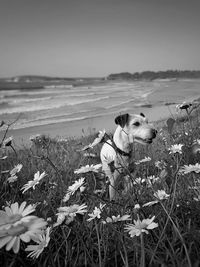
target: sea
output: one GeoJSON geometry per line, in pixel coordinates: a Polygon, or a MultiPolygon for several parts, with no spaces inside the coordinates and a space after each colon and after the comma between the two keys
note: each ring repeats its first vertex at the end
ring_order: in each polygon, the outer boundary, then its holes
{"type": "MultiPolygon", "coordinates": [[[[10,121],[8,122],[16,121],[13,125],[12,129],[18,129],[57,123],[61,122],[80,121],[80,123],[87,118],[93,118],[101,116],[106,118],[106,115],[129,111],[133,108],[145,106],[150,108],[152,103],[148,100],[150,95],[156,92],[164,92],[167,96],[166,91],[172,92],[183,88],[189,96],[194,96],[199,91],[200,95],[200,80],[190,81],[192,80],[175,81],[167,80],[158,80],[154,81],[139,81],[127,82],[129,81],[119,82],[111,81],[100,84],[83,85],[75,86],[73,84],[63,85],[52,85],[39,89],[30,89],[27,84],[27,89],[9,90],[0,90],[0,120],[10,121]]],[[[166,96],[165,99],[159,99],[159,103],[153,103],[153,105],[166,104],[167,101],[166,96]]]]}

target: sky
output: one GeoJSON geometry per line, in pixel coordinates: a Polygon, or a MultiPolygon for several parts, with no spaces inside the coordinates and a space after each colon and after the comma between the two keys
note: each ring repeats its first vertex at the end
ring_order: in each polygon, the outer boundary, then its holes
{"type": "Polygon", "coordinates": [[[0,77],[11,77],[19,75],[40,75],[66,77],[104,77],[112,73],[127,72],[133,73],[148,70],[156,71],[172,69],[185,70],[200,70],[200,0],[194,0],[13,0],[0,0],[0,77]]]}

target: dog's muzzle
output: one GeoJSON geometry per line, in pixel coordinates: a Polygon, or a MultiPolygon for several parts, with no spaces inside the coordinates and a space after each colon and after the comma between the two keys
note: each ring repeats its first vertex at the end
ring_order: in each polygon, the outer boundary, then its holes
{"type": "Polygon", "coordinates": [[[150,144],[151,144],[154,138],[156,138],[157,132],[157,130],[153,129],[152,129],[151,133],[151,137],[150,138],[146,138],[144,139],[139,137],[135,137],[135,140],[139,142],[139,143],[150,144]]]}

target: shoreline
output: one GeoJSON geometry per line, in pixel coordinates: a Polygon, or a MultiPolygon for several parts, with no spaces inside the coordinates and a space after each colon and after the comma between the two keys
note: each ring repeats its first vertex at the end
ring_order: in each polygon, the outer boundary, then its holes
{"type": "MultiPolygon", "coordinates": [[[[176,111],[176,105],[185,101],[191,102],[200,98],[200,94],[198,88],[194,90],[190,90],[183,88],[175,90],[173,88],[160,88],[157,90],[146,96],[146,104],[139,106],[128,107],[109,114],[105,116],[97,115],[93,117],[89,117],[84,119],[71,121],[51,123],[46,125],[34,126],[16,129],[11,128],[8,132],[7,137],[13,136],[15,146],[20,147],[31,144],[30,136],[38,134],[44,134],[49,136],[53,138],[63,138],[67,139],[74,138],[79,138],[93,134],[99,131],[104,129],[108,132],[112,132],[116,127],[114,120],[116,116],[123,113],[138,114],[142,112],[149,120],[149,122],[154,123],[168,118],[171,116],[177,116],[176,111]]],[[[4,131],[0,131],[0,141],[4,133],[4,131]]]]}
{"type": "MultiPolygon", "coordinates": [[[[67,139],[74,138],[79,138],[93,134],[99,131],[104,129],[108,132],[111,132],[115,130],[116,126],[114,122],[115,117],[120,114],[120,112],[117,114],[110,114],[106,116],[106,119],[100,115],[92,118],[88,118],[84,119],[75,121],[71,121],[59,123],[55,123],[18,129],[9,129],[7,137],[13,136],[15,146],[20,147],[24,145],[28,145],[31,144],[30,137],[37,134],[43,134],[47,135],[52,138],[63,138],[67,139]]],[[[146,107],[136,107],[126,113],[134,113],[138,114],[142,111],[148,119],[150,123],[155,123],[162,120],[166,119],[175,114],[175,108],[176,104],[170,105],[146,107]]],[[[0,131],[0,137],[1,138],[4,131],[0,131]]]]}

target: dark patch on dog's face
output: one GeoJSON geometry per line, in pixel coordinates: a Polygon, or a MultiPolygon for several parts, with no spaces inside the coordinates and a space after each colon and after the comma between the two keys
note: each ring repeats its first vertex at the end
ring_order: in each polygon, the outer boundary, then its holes
{"type": "Polygon", "coordinates": [[[120,115],[115,118],[115,122],[116,124],[121,126],[123,128],[127,123],[129,118],[129,114],[127,112],[126,114],[120,115]]]}

